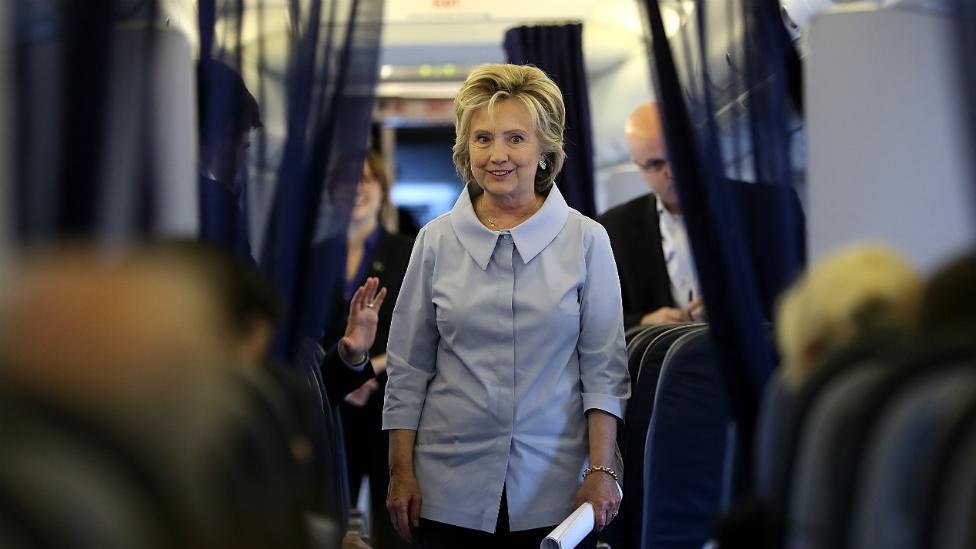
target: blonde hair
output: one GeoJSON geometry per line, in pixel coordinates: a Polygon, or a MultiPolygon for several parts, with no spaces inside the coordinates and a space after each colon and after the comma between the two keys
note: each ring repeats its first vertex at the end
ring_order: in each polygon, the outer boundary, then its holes
{"type": "Polygon", "coordinates": [[[842,249],[825,257],[810,268],[780,299],[777,307],[776,338],[783,362],[784,375],[788,382],[798,383],[828,354],[871,332],[881,329],[908,330],[913,324],[921,294],[921,281],[912,267],[900,254],[884,246],[863,244],[842,249]]]}
{"type": "Polygon", "coordinates": [[[470,74],[454,100],[456,137],[453,152],[453,160],[459,175],[468,184],[475,182],[470,163],[469,152],[469,138],[471,119],[474,113],[485,106],[491,112],[498,100],[516,99],[524,105],[531,116],[540,145],[542,156],[548,168],[536,170],[534,185],[536,192],[543,193],[548,191],[562,168],[566,157],[563,147],[563,132],[565,121],[565,108],[560,90],[546,74],[538,68],[527,65],[495,64],[478,67],[470,74]]]}
{"type": "Polygon", "coordinates": [[[373,149],[367,149],[365,157],[365,165],[368,166],[373,175],[380,184],[382,193],[381,206],[385,207],[390,202],[391,184],[386,168],[384,160],[381,154],[373,149]]]}

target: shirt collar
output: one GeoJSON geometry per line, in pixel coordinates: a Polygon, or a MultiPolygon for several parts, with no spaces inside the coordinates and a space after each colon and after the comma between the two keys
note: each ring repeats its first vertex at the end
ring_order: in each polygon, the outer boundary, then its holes
{"type": "Polygon", "coordinates": [[[658,215],[667,219],[671,223],[681,223],[683,219],[682,214],[673,214],[665,207],[663,203],[657,195],[654,195],[655,205],[658,215]]]}
{"type": "MultiPolygon", "coordinates": [[[[569,215],[569,208],[557,187],[553,185],[541,208],[518,226],[509,231],[522,259],[527,263],[542,251],[561,231],[569,215]]],[[[480,221],[475,213],[468,189],[465,186],[451,211],[450,219],[452,226],[462,245],[482,270],[486,270],[500,233],[489,230],[480,221]]]]}

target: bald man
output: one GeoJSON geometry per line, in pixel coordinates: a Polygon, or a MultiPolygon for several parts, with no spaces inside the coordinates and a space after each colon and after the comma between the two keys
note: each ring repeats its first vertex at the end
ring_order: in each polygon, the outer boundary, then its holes
{"type": "Polygon", "coordinates": [[[664,323],[686,322],[703,320],[705,312],[675,184],[670,166],[658,107],[656,103],[645,103],[632,112],[625,125],[625,135],[632,160],[652,192],[609,210],[597,219],[609,232],[622,287],[626,327],[664,323]]]}
{"type": "MultiPolygon", "coordinates": [[[[641,105],[631,113],[625,125],[625,134],[632,161],[636,164],[651,192],[607,211],[597,219],[607,230],[611,240],[622,288],[625,327],[666,323],[700,321],[705,320],[705,306],[677,191],[668,156],[668,151],[658,104],[650,102],[641,105]]],[[[773,267],[775,259],[763,255],[766,226],[756,221],[764,208],[786,205],[795,210],[797,226],[783,229],[795,233],[797,249],[804,249],[803,214],[794,190],[784,186],[730,181],[745,224],[745,237],[766,316],[770,315],[776,295],[787,283],[773,267]]]]}

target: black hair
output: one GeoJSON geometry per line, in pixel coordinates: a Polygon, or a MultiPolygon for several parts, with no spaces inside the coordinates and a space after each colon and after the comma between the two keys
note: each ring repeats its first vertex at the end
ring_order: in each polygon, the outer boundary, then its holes
{"type": "Polygon", "coordinates": [[[167,239],[151,243],[139,253],[137,257],[155,257],[174,260],[178,265],[187,267],[202,280],[208,294],[212,295],[228,327],[234,335],[243,336],[251,331],[254,321],[264,321],[273,326],[281,317],[282,308],[280,299],[272,286],[257,268],[243,263],[229,253],[204,242],[188,239],[167,239]]]}
{"type": "Polygon", "coordinates": [[[976,250],[960,257],[943,267],[933,275],[924,288],[919,315],[919,328],[925,335],[937,335],[941,333],[955,333],[976,327],[976,250]]]}
{"type": "Polygon", "coordinates": [[[236,136],[249,130],[263,128],[258,102],[247,88],[241,75],[235,70],[223,62],[215,60],[202,60],[197,66],[197,84],[198,128],[201,145],[208,145],[216,142],[228,135],[236,136]]]}

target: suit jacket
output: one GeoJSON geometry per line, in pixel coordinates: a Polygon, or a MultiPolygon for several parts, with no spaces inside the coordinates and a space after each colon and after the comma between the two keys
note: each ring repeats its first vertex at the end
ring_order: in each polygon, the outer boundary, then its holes
{"type": "MultiPolygon", "coordinates": [[[[351,491],[356,496],[363,473],[370,477],[370,507],[373,519],[371,546],[378,549],[389,549],[407,546],[394,531],[385,507],[386,492],[389,483],[388,462],[388,434],[381,429],[381,415],[387,375],[384,371],[377,378],[381,388],[374,392],[365,407],[357,408],[339,400],[334,402],[339,404],[345,439],[344,444],[351,491]]],[[[382,231],[365,271],[365,277],[378,277],[388,293],[378,312],[377,335],[369,354],[373,357],[386,353],[387,344],[393,311],[412,250],[411,240],[382,231]]],[[[340,280],[332,307],[333,317],[326,335],[327,341],[340,339],[348,312],[348,304],[343,295],[344,282],[340,280]]]]}
{"type": "Polygon", "coordinates": [[[200,239],[227,251],[239,259],[250,265],[256,265],[251,253],[249,238],[246,187],[242,184],[215,180],[201,174],[198,178],[198,188],[200,231],[200,239]]]}
{"type": "MultiPolygon", "coordinates": [[[[611,209],[597,219],[606,229],[610,238],[621,284],[625,327],[629,328],[638,324],[642,316],[661,307],[674,305],[671,290],[671,284],[661,245],[661,236],[655,198],[652,194],[647,194],[611,209]]],[[[794,226],[781,228],[789,233],[804,260],[806,241],[804,216],[797,195],[790,186],[730,181],[744,227],[744,238],[759,292],[765,317],[770,320],[777,295],[792,281],[784,278],[778,266],[779,259],[765,244],[768,225],[759,222],[768,207],[780,207],[785,202],[793,211],[794,226]]]]}
{"type": "MultiPolygon", "coordinates": [[[[375,342],[369,353],[372,358],[385,353],[393,311],[412,250],[412,242],[400,236],[391,234],[381,228],[380,237],[366,270],[365,277],[379,277],[382,286],[387,288],[387,295],[378,313],[378,322],[375,342]]],[[[331,308],[332,314],[323,338],[323,347],[328,348],[337,343],[343,334],[349,310],[349,305],[343,294],[344,281],[340,281],[334,292],[334,300],[331,308]]]]}
{"type": "Polygon", "coordinates": [[[650,192],[609,210],[596,219],[608,231],[621,285],[625,328],[638,325],[642,316],[661,307],[674,305],[671,290],[671,285],[661,245],[661,235],[655,197],[650,192]]]}

